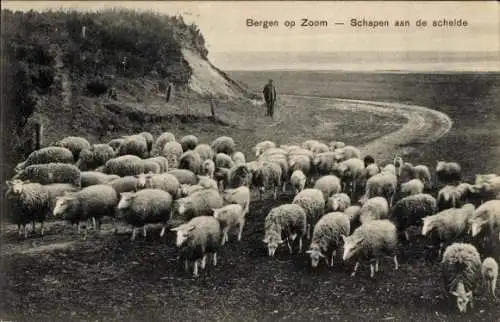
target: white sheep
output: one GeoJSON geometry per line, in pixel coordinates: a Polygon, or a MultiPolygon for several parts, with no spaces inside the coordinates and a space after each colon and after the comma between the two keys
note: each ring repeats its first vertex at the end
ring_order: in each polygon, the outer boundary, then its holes
{"type": "Polygon", "coordinates": [[[295,195],[299,193],[301,191],[305,189],[307,178],[304,173],[300,170],[294,170],[292,174],[290,180],[291,185],[295,195]]]}
{"type": "Polygon", "coordinates": [[[312,146],[310,150],[314,153],[312,154],[318,154],[328,152],[330,151],[328,145],[327,145],[324,143],[320,142],[312,146]]]}
{"type": "Polygon", "coordinates": [[[215,156],[215,164],[216,168],[230,168],[234,166],[235,164],[231,157],[228,155],[224,153],[217,153],[215,156]]]}
{"type": "Polygon", "coordinates": [[[324,215],[315,225],[309,249],[306,253],[310,254],[312,267],[317,267],[320,257],[325,259],[326,264],[329,266],[333,266],[335,254],[340,247],[341,235],[346,236],[350,234],[350,224],[349,219],[343,212],[332,212],[324,215]]]}
{"type": "Polygon", "coordinates": [[[355,276],[362,259],[370,260],[375,258],[375,266],[370,261],[370,277],[374,279],[374,274],[379,271],[380,258],[385,254],[392,255],[396,271],[399,267],[397,256],[397,248],[398,242],[396,226],[390,221],[385,219],[383,220],[376,220],[370,221],[358,227],[351,236],[342,236],[344,243],[344,249],[343,260],[345,261],[354,256],[357,260],[351,276],[355,276]]]}
{"type": "Polygon", "coordinates": [[[444,285],[447,297],[451,298],[450,295],[455,297],[457,307],[461,313],[465,313],[469,305],[473,308],[473,293],[481,277],[481,261],[480,256],[477,250],[473,245],[464,243],[454,243],[447,247],[443,254],[441,265],[441,270],[444,282],[444,285]]]}
{"type": "Polygon", "coordinates": [[[419,179],[413,179],[409,181],[401,184],[401,192],[406,195],[411,195],[423,193],[424,189],[424,183],[419,179]]]}
{"type": "Polygon", "coordinates": [[[343,148],[347,145],[344,142],[340,141],[330,141],[328,144],[329,147],[332,152],[338,149],[343,148]]]}
{"type": "Polygon", "coordinates": [[[321,143],[320,141],[313,139],[309,140],[307,140],[302,143],[301,147],[303,148],[311,151],[313,147],[321,143]]]}
{"type": "Polygon", "coordinates": [[[352,199],[357,189],[357,184],[360,178],[362,177],[364,168],[364,163],[362,159],[356,158],[350,158],[335,165],[333,169],[334,171],[342,181],[344,186],[342,191],[347,192],[348,185],[351,188],[350,195],[352,199]]]}
{"type": "Polygon", "coordinates": [[[227,174],[227,188],[234,188],[242,186],[250,186],[252,181],[252,174],[245,163],[237,164],[230,168],[227,174]]]}
{"type": "Polygon", "coordinates": [[[184,152],[188,151],[189,150],[194,150],[195,148],[198,144],[198,139],[196,136],[192,135],[187,135],[183,137],[182,137],[179,142],[181,145],[184,152]]]}
{"type": "Polygon", "coordinates": [[[18,179],[22,181],[28,180],[33,183],[39,183],[44,185],[54,183],[67,183],[79,186],[81,182],[81,172],[76,166],[66,163],[47,163],[45,164],[37,164],[28,166],[15,175],[14,175],[12,179],[18,179]]]}
{"type": "Polygon", "coordinates": [[[110,181],[118,179],[120,177],[117,175],[108,175],[100,172],[92,171],[82,171],[81,174],[81,180],[80,185],[82,188],[93,185],[100,184],[104,184],[110,182],[110,181]]]}
{"type": "Polygon", "coordinates": [[[340,162],[350,159],[355,158],[355,159],[359,159],[361,155],[360,151],[356,147],[348,145],[345,146],[334,151],[335,152],[337,161],[340,162]]]}
{"type": "Polygon", "coordinates": [[[311,159],[308,155],[298,154],[290,154],[287,161],[290,171],[294,171],[298,170],[302,171],[307,177],[310,174],[312,165],[311,163],[311,159]]]}
{"type": "MultiPolygon", "coordinates": [[[[115,208],[119,201],[117,192],[110,185],[93,185],[76,192],[72,193],[56,198],[56,205],[53,211],[54,217],[60,217],[72,223],[89,220],[94,217],[97,221],[96,228],[98,232],[100,228],[101,217],[106,216],[115,217],[115,208]]],[[[85,229],[84,239],[87,239],[87,229],[85,229]]]]}
{"type": "Polygon", "coordinates": [[[229,204],[217,209],[213,209],[213,216],[220,222],[222,230],[222,240],[221,245],[224,245],[228,240],[228,232],[234,229],[238,229],[238,235],[237,240],[241,241],[243,229],[245,224],[245,213],[243,208],[238,204],[229,204]]]}
{"type": "Polygon", "coordinates": [[[344,213],[348,216],[350,223],[351,233],[357,228],[361,225],[359,220],[361,213],[361,206],[357,205],[353,205],[344,210],[344,213]]]}
{"type": "Polygon", "coordinates": [[[189,170],[195,174],[200,174],[202,165],[202,160],[198,153],[192,150],[188,150],[182,154],[179,159],[178,169],[184,169],[189,170]]]}
{"type": "Polygon", "coordinates": [[[276,144],[274,142],[270,141],[262,141],[264,142],[260,142],[257,144],[255,146],[252,150],[255,152],[255,156],[257,157],[261,154],[268,149],[272,148],[276,148],[276,144]]]}
{"type": "Polygon", "coordinates": [[[203,161],[208,160],[212,160],[215,154],[211,147],[207,144],[198,144],[194,149],[194,151],[198,153],[203,161]]]}
{"type": "Polygon", "coordinates": [[[361,203],[367,200],[367,199],[379,196],[384,197],[389,201],[389,205],[392,206],[394,197],[397,187],[397,176],[389,172],[382,171],[381,173],[375,175],[367,180],[365,189],[365,193],[360,200],[361,203]]]}
{"type": "Polygon", "coordinates": [[[500,227],[500,200],[491,200],[486,202],[477,208],[469,223],[471,227],[471,232],[473,238],[482,232],[486,234],[493,234],[494,231],[500,227]]]}
{"type": "Polygon", "coordinates": [[[327,175],[331,173],[332,173],[333,168],[337,161],[335,157],[335,153],[330,151],[331,152],[327,152],[316,154],[313,159],[312,162],[313,173],[316,175],[327,175]]]}
{"type": "Polygon", "coordinates": [[[367,200],[362,206],[360,210],[360,215],[359,219],[361,224],[363,224],[373,220],[386,219],[388,218],[389,211],[389,207],[388,203],[386,199],[382,197],[375,197],[367,200]]]}
{"type": "Polygon", "coordinates": [[[241,187],[229,189],[224,190],[222,194],[223,202],[231,204],[239,204],[242,208],[245,216],[249,213],[250,200],[251,196],[249,188],[245,186],[241,186],[241,187]]]}
{"type": "Polygon", "coordinates": [[[163,226],[160,235],[162,237],[165,231],[167,223],[171,216],[173,198],[168,192],[157,189],[144,189],[137,192],[126,192],[121,194],[121,199],[118,203],[117,208],[119,211],[117,218],[124,219],[126,223],[133,226],[131,241],[135,240],[138,227],[143,227],[143,236],[146,237],[147,233],[147,224],[156,223],[162,223],[163,226]]]}
{"type": "Polygon", "coordinates": [[[212,209],[219,208],[223,206],[223,200],[218,191],[213,189],[202,189],[204,190],[197,191],[190,195],[186,197],[178,199],[174,201],[174,208],[177,212],[180,218],[173,218],[186,221],[194,217],[212,215],[212,209]]]}
{"type": "Polygon", "coordinates": [[[136,177],[137,181],[136,185],[137,189],[160,189],[169,193],[172,197],[177,198],[180,194],[180,183],[176,176],[168,173],[164,173],[160,174],[143,174],[136,177]]]}
{"type": "Polygon", "coordinates": [[[140,135],[146,140],[147,146],[148,156],[150,152],[151,152],[153,143],[154,143],[154,139],[153,135],[150,132],[144,131],[138,134],[140,135]]]}
{"type": "Polygon", "coordinates": [[[85,149],[81,150],[79,155],[79,159],[76,164],[79,169],[83,171],[96,169],[104,165],[108,161],[115,157],[115,151],[110,145],[106,144],[93,144],[90,149],[85,149]]]}
{"type": "Polygon", "coordinates": [[[167,158],[166,158],[162,156],[158,156],[156,157],[152,157],[148,159],[147,160],[156,162],[160,167],[160,173],[163,173],[168,171],[169,169],[168,162],[167,158]]]}
{"type": "Polygon", "coordinates": [[[186,272],[189,268],[189,264],[193,262],[193,276],[198,276],[198,267],[204,270],[208,255],[212,255],[212,262],[213,266],[217,266],[217,252],[219,251],[221,244],[221,236],[222,234],[220,224],[218,220],[212,216],[201,216],[190,219],[190,221],[170,230],[176,232],[176,246],[182,250],[181,257],[184,261],[186,272]]]}
{"type": "Polygon", "coordinates": [[[337,211],[342,212],[346,209],[351,206],[351,200],[349,196],[345,193],[336,193],[331,196],[326,202],[325,209],[326,212],[335,212],[337,211]]]}
{"type": "Polygon", "coordinates": [[[217,154],[218,153],[224,153],[228,155],[232,155],[235,151],[236,144],[235,143],[233,139],[233,138],[226,136],[221,136],[212,141],[211,146],[212,150],[217,154]]]}
{"type": "Polygon", "coordinates": [[[481,270],[483,281],[487,288],[490,295],[496,298],[496,291],[495,293],[497,279],[498,277],[498,272],[499,268],[497,263],[494,258],[490,257],[485,258],[482,264],[481,270]]]}
{"type": "Polygon", "coordinates": [[[148,148],[148,144],[145,137],[143,135],[137,134],[138,135],[124,136],[124,141],[119,147],[117,154],[119,156],[129,155],[133,155],[137,156],[141,158],[147,158],[149,155],[148,148]]]}
{"type": "Polygon", "coordinates": [[[143,175],[140,175],[136,176],[130,176],[120,177],[102,184],[105,184],[110,185],[119,194],[126,192],[134,192],[138,190],[143,188],[143,184],[141,187],[141,179],[143,175]]]}
{"type": "Polygon", "coordinates": [[[160,151],[160,156],[164,156],[168,161],[168,163],[170,168],[178,168],[180,159],[184,152],[182,148],[181,144],[175,141],[170,141],[166,143],[160,151]]]}
{"type": "Polygon", "coordinates": [[[214,178],[215,166],[214,160],[208,159],[204,161],[203,161],[201,169],[201,174],[209,176],[210,178],[214,178]]]}
{"type": "Polygon", "coordinates": [[[79,158],[80,152],[85,149],[89,149],[92,147],[91,146],[87,139],[81,137],[75,136],[69,136],[60,140],[53,145],[66,148],[72,152],[75,163],[79,158]]]}
{"type": "Polygon", "coordinates": [[[68,149],[63,147],[53,146],[42,148],[31,153],[25,161],[20,163],[16,165],[15,170],[17,172],[19,172],[27,167],[32,165],[54,163],[73,163],[74,159],[73,153],[68,149]]]}
{"type": "Polygon", "coordinates": [[[458,201],[459,197],[460,197],[456,188],[456,186],[451,185],[447,185],[442,188],[439,191],[437,197],[438,207],[441,211],[442,210],[450,208],[456,208],[457,206],[458,201]]]}
{"type": "Polygon", "coordinates": [[[165,144],[169,142],[176,141],[175,135],[170,132],[164,132],[158,136],[156,140],[153,144],[150,153],[152,157],[160,156],[162,155],[162,151],[165,146],[165,144]]]}
{"type": "Polygon", "coordinates": [[[413,179],[417,179],[421,180],[426,188],[430,188],[432,179],[430,171],[428,167],[424,165],[418,165],[414,166],[410,163],[404,163],[399,170],[399,177],[401,182],[405,182],[413,179]]]}
{"type": "Polygon", "coordinates": [[[307,216],[307,238],[309,239],[312,233],[313,228],[317,221],[324,215],[325,207],[325,203],[323,195],[321,191],[317,189],[305,189],[295,196],[291,204],[296,204],[300,206],[305,212],[307,216]]]}
{"type": "Polygon", "coordinates": [[[104,167],[103,172],[107,174],[114,174],[118,175],[122,177],[125,176],[129,176],[138,175],[144,172],[144,165],[143,161],[139,156],[133,155],[123,155],[118,157],[111,159],[105,163],[104,167]]]}
{"type": "Polygon", "coordinates": [[[323,195],[325,202],[327,201],[329,197],[333,194],[340,193],[341,191],[341,183],[339,178],[334,175],[329,175],[321,177],[314,183],[314,188],[320,190],[323,194],[323,195]]]}
{"type": "Polygon", "coordinates": [[[266,217],[264,225],[265,235],[263,241],[267,246],[269,256],[274,256],[276,250],[283,242],[282,236],[285,237],[290,252],[292,255],[292,247],[290,243],[299,237],[299,254],[302,250],[302,239],[306,232],[307,220],[306,213],[301,206],[294,204],[286,204],[273,208],[266,217]]]}
{"type": "Polygon", "coordinates": [[[444,210],[434,215],[428,216],[422,219],[423,222],[421,234],[424,236],[430,236],[432,241],[435,245],[439,243],[438,258],[444,250],[446,245],[452,242],[465,237],[468,233],[469,225],[468,227],[468,222],[474,213],[475,207],[471,204],[467,204],[460,208],[453,208],[444,210]]]}
{"type": "Polygon", "coordinates": [[[186,184],[193,185],[198,183],[198,176],[191,171],[186,169],[172,169],[167,172],[167,174],[170,174],[176,177],[180,183],[181,184],[186,184]]]}
{"type": "Polygon", "coordinates": [[[241,164],[245,164],[246,162],[245,156],[242,152],[238,151],[231,155],[231,159],[232,159],[235,165],[241,164]]]}
{"type": "Polygon", "coordinates": [[[397,171],[396,167],[392,164],[388,164],[382,168],[380,172],[383,173],[389,173],[395,176],[397,175],[397,171]]]}

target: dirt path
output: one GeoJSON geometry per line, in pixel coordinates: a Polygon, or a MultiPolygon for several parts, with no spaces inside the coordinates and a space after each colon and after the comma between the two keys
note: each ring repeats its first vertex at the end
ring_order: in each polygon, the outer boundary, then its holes
{"type": "MultiPolygon", "coordinates": [[[[282,119],[275,123],[275,127],[281,123],[288,122],[287,111],[288,106],[295,105],[301,101],[308,100],[310,105],[315,107],[316,113],[320,114],[332,109],[341,110],[349,110],[355,112],[365,112],[373,115],[386,116],[392,115],[406,118],[408,122],[396,131],[378,137],[360,146],[362,153],[371,155],[383,162],[387,162],[391,160],[396,152],[399,153],[405,152],[405,146],[413,144],[424,144],[438,140],[451,129],[453,122],[446,114],[425,107],[398,103],[379,102],[323,97],[295,95],[283,95],[285,106],[281,112],[282,119]]],[[[326,126],[321,127],[321,131],[328,131],[328,122],[324,122],[326,126]]]]}

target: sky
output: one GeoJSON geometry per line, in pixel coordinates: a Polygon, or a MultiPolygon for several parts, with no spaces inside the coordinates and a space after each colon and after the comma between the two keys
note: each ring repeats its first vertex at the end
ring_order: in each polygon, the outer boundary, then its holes
{"type": "Polygon", "coordinates": [[[352,2],[344,1],[260,1],[256,2],[246,1],[115,1],[2,1],[2,8],[17,10],[39,10],[65,8],[84,10],[96,10],[105,8],[122,7],[140,10],[152,10],[167,14],[182,14],[187,22],[195,22],[200,28],[205,38],[208,50],[213,58],[222,53],[240,52],[271,51],[280,52],[311,52],[388,51],[449,51],[453,52],[476,51],[500,52],[500,3],[495,1],[468,2],[460,1],[427,2],[357,1],[352,2]],[[410,20],[411,27],[359,28],[350,26],[351,19],[386,20],[392,25],[394,20],[410,20]],[[429,21],[443,19],[458,19],[467,20],[468,27],[433,27],[417,28],[414,23],[418,18],[429,21]],[[250,27],[246,25],[247,19],[278,21],[280,26],[266,29],[259,27],[250,27]],[[299,26],[302,18],[327,21],[328,26],[307,28],[299,26]],[[286,20],[295,21],[296,25],[293,29],[283,25],[286,20]],[[334,23],[345,23],[338,26],[334,23]]]}

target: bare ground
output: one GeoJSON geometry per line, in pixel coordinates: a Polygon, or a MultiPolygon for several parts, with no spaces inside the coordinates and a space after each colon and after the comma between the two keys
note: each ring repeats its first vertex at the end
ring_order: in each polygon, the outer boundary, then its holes
{"type": "MultiPolygon", "coordinates": [[[[353,263],[342,263],[338,258],[334,268],[320,267],[316,270],[310,269],[306,254],[289,255],[285,247],[278,250],[276,258],[268,258],[262,243],[264,218],[273,206],[291,201],[292,196],[285,192],[276,202],[268,196],[264,201],[256,200],[252,203],[242,242],[231,241],[221,252],[218,267],[211,266],[196,279],[183,271],[174,246],[172,232],[160,240],[158,229],[151,231],[146,238],[140,237],[133,243],[129,241],[130,234],[124,231],[117,236],[110,233],[111,225],[107,224],[101,236],[92,231],[87,241],[83,241],[68,227],[59,222],[49,223],[47,233],[43,238],[35,235],[26,240],[18,239],[13,226],[7,226],[1,236],[1,296],[0,319],[20,321],[116,321],[196,320],[219,321],[329,320],[446,321],[499,321],[498,302],[479,295],[475,311],[461,317],[444,305],[438,263],[426,259],[426,249],[420,237],[414,236],[412,245],[404,249],[400,270],[394,272],[391,260],[383,261],[382,272],[370,281],[368,267],[363,265],[356,277],[349,276],[353,263]]],[[[396,148],[413,140],[443,135],[450,124],[446,118],[420,108],[395,105],[286,96],[280,104],[282,110],[274,121],[261,116],[241,120],[241,124],[232,130],[247,154],[250,146],[263,139],[274,139],[280,143],[297,143],[309,138],[327,140],[340,138],[351,144],[360,145],[370,139],[376,139],[363,146],[364,153],[382,151],[379,158],[390,158],[396,148]],[[401,118],[407,118],[407,124],[400,129],[401,118]],[[310,103],[311,108],[302,108],[310,103]],[[387,134],[396,131],[397,135],[387,134]]]]}

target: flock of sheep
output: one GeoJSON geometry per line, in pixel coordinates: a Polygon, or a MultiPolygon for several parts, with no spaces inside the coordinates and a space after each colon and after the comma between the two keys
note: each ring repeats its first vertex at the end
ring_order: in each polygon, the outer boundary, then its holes
{"type": "Polygon", "coordinates": [[[343,249],[342,260],[357,259],[351,276],[355,276],[361,262],[369,261],[371,278],[378,270],[383,255],[390,255],[397,270],[399,245],[411,241],[406,229],[422,225],[421,232],[442,258],[441,267],[447,293],[462,313],[472,304],[473,294],[482,278],[487,284],[489,292],[494,296],[498,270],[497,262],[491,256],[483,260],[472,241],[492,242],[500,225],[500,176],[493,174],[477,175],[474,183],[461,182],[461,167],[455,162],[438,162],[433,177],[428,166],[408,163],[397,155],[391,164],[380,165],[369,155],[362,157],[358,149],[338,141],[327,144],[310,139],[299,145],[280,145],[270,141],[259,142],[253,149],[256,161],[247,161],[245,155],[237,150],[233,139],[226,136],[217,138],[209,145],[198,142],[197,136],[187,135],[177,141],[173,133],[165,132],[156,138],[147,132],[112,140],[106,144],[91,144],[82,137],[67,137],[52,145],[33,152],[25,161],[17,165],[12,179],[8,183],[7,197],[12,208],[10,215],[11,222],[18,225],[18,234],[28,236],[27,224],[41,222],[41,235],[46,215],[61,218],[80,228],[83,222],[85,239],[89,224],[99,231],[102,217],[111,217],[115,224],[123,222],[133,227],[131,240],[135,239],[140,228],[146,237],[148,224],[162,224],[161,237],[168,227],[176,233],[176,243],[186,268],[193,267],[193,275],[197,276],[209,258],[216,265],[218,252],[234,230],[239,241],[248,217],[252,189],[257,189],[262,200],[266,191],[271,191],[275,200],[281,191],[293,190],[293,201],[271,209],[264,222],[264,242],[271,257],[285,241],[291,254],[297,240],[299,253],[304,250],[304,239],[310,241],[306,253],[310,256],[312,268],[323,260],[331,267],[337,252],[343,249]],[[428,193],[441,186],[436,198],[428,193]]]}

